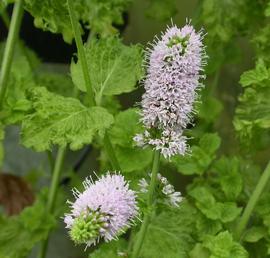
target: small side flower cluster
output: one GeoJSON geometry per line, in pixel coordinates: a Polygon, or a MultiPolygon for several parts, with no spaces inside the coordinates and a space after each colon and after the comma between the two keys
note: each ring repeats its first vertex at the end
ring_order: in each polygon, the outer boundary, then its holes
{"type": "Polygon", "coordinates": [[[160,150],[162,154],[165,158],[169,158],[174,155],[179,154],[184,155],[187,149],[186,138],[183,134],[183,131],[191,121],[193,111],[193,104],[197,97],[196,90],[202,86],[198,80],[205,77],[201,73],[205,64],[205,53],[202,41],[202,32],[196,33],[193,27],[189,24],[180,29],[174,26],[167,29],[160,39],[154,42],[153,49],[149,49],[147,56],[147,74],[144,82],[145,92],[142,99],[142,106],[141,119],[145,128],[145,132],[134,137],[134,139],[139,146],[152,145],[155,149],[160,150]]]}
{"type": "MultiPolygon", "coordinates": [[[[174,187],[168,181],[168,180],[159,173],[157,175],[158,184],[157,182],[157,188],[161,189],[160,195],[161,194],[162,195],[161,198],[165,198],[165,202],[171,206],[176,207],[178,207],[183,198],[182,197],[180,192],[175,191],[174,187]]],[[[140,192],[144,193],[148,192],[149,185],[148,181],[144,178],[143,178],[139,180],[140,192]]]]}
{"type": "Polygon", "coordinates": [[[102,238],[107,242],[118,238],[116,237],[133,223],[138,211],[135,192],[129,189],[129,186],[122,175],[107,173],[95,182],[90,178],[85,180],[83,184],[85,189],[82,193],[75,189],[73,193],[76,199],[74,203],[69,202],[71,206],[71,213],[65,215],[64,221],[69,231],[71,239],[77,244],[86,244],[87,247],[97,243],[102,238]]]}

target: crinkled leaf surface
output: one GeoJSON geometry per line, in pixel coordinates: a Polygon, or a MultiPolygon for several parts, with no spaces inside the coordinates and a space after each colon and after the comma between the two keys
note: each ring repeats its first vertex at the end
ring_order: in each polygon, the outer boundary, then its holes
{"type": "Polygon", "coordinates": [[[241,192],[243,188],[243,182],[242,177],[240,173],[240,164],[239,160],[235,157],[232,158],[222,157],[213,164],[213,170],[215,170],[218,178],[216,183],[220,184],[221,188],[225,195],[227,200],[230,201],[235,201],[241,192]]]}
{"type": "Polygon", "coordinates": [[[72,150],[76,150],[82,148],[84,144],[89,144],[97,132],[103,131],[109,127],[113,122],[113,116],[108,113],[104,108],[98,107],[94,107],[88,108],[82,105],[80,101],[74,98],[64,97],[47,91],[46,88],[38,87],[28,91],[28,99],[32,102],[33,108],[32,112],[25,116],[22,126],[21,140],[24,146],[33,148],[37,151],[51,150],[52,145],[56,144],[62,146],[69,144],[72,150]]]}
{"type": "Polygon", "coordinates": [[[113,25],[119,25],[123,24],[123,14],[128,8],[133,1],[134,0],[83,0],[78,4],[77,9],[81,16],[82,21],[95,32],[99,33],[102,37],[117,33],[117,29],[113,25]]]}
{"type": "Polygon", "coordinates": [[[165,258],[172,257],[185,258],[189,258],[188,253],[194,243],[194,239],[193,239],[191,234],[195,231],[194,226],[195,226],[196,216],[197,211],[191,205],[184,201],[179,209],[169,209],[165,210],[155,217],[154,217],[149,226],[143,245],[141,254],[143,258],[165,258]]]}
{"type": "Polygon", "coordinates": [[[249,256],[246,250],[238,243],[234,241],[232,235],[227,231],[223,232],[222,232],[215,236],[211,236],[205,237],[205,239],[203,243],[203,246],[209,250],[210,254],[209,258],[230,258],[228,257],[235,258],[248,258],[249,256]]]}
{"type": "MultiPolygon", "coordinates": [[[[239,103],[236,112],[234,120],[234,125],[235,129],[243,142],[250,142],[251,139],[256,138],[259,133],[265,132],[269,134],[270,124],[270,81],[270,68],[266,67],[265,63],[261,60],[259,60],[256,65],[255,69],[243,73],[241,77],[240,82],[244,88],[244,92],[239,98],[239,103]]],[[[256,140],[258,141],[259,136],[256,140]]]]}
{"type": "Polygon", "coordinates": [[[258,241],[267,235],[267,229],[265,227],[261,226],[254,226],[250,228],[244,233],[243,239],[245,242],[249,242],[253,243],[258,241]]]}
{"type": "Polygon", "coordinates": [[[241,208],[237,207],[236,203],[232,202],[221,202],[217,201],[209,189],[205,187],[201,186],[199,186],[189,191],[189,195],[193,197],[195,200],[195,204],[198,209],[209,219],[215,220],[219,220],[224,223],[230,222],[234,220],[239,216],[241,212],[241,208]]]}
{"type": "MultiPolygon", "coordinates": [[[[76,0],[73,4],[74,11],[76,12],[78,21],[82,21],[85,25],[93,31],[102,35],[103,36],[117,32],[116,28],[112,27],[114,23],[119,25],[123,23],[122,14],[128,7],[132,0],[76,0]]],[[[54,33],[61,33],[66,42],[71,43],[73,36],[66,0],[25,0],[25,8],[34,18],[34,22],[35,26],[44,30],[54,33]]]]}
{"type": "MultiPolygon", "coordinates": [[[[3,107],[0,111],[0,120],[5,124],[14,124],[20,122],[23,117],[25,113],[32,105],[25,99],[25,90],[31,88],[35,86],[34,73],[35,70],[39,64],[39,60],[33,51],[27,48],[23,43],[18,41],[15,47],[13,60],[9,76],[7,89],[3,103],[3,107]]],[[[3,42],[0,46],[0,62],[3,57],[3,53],[5,45],[3,42]]]]}
{"type": "Polygon", "coordinates": [[[24,5],[25,9],[34,17],[34,23],[37,28],[40,28],[46,31],[49,31],[53,33],[62,33],[63,37],[65,41],[71,43],[73,36],[73,34],[66,2],[65,0],[56,0],[52,1],[48,0],[25,0],[24,5]]]}
{"type": "MultiPolygon", "coordinates": [[[[142,52],[140,47],[136,45],[132,46],[126,46],[117,38],[108,38],[106,39],[94,40],[85,46],[86,55],[88,61],[89,73],[92,87],[96,93],[96,99],[97,103],[101,103],[102,95],[116,95],[134,90],[136,86],[136,82],[141,78],[142,74],[141,61],[142,63],[142,52]]],[[[81,67],[80,60],[76,63],[71,63],[71,73],[74,84],[82,91],[86,91],[85,84],[81,67]]]]}

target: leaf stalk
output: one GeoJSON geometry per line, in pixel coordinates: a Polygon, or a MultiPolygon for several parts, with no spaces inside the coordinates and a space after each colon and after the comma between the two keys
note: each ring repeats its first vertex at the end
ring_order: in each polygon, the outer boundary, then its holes
{"type": "Polygon", "coordinates": [[[90,76],[85,52],[82,39],[81,37],[79,23],[76,17],[76,14],[73,7],[72,0],[67,0],[67,2],[69,13],[70,18],[73,31],[78,52],[78,56],[80,61],[81,66],[85,82],[87,93],[89,103],[90,107],[95,105],[94,94],[91,84],[90,76]]]}
{"type": "MultiPolygon", "coordinates": [[[[57,154],[53,171],[52,179],[50,188],[49,193],[47,207],[47,211],[50,215],[51,214],[54,212],[54,208],[57,195],[57,190],[59,183],[60,175],[63,164],[64,159],[66,151],[66,147],[59,147],[57,154]]],[[[45,258],[46,256],[47,249],[48,245],[48,239],[50,238],[47,238],[42,244],[39,257],[41,258],[45,258]]]]}
{"type": "Polygon", "coordinates": [[[13,58],[16,41],[18,37],[23,15],[23,0],[17,0],[15,4],[14,5],[10,26],[6,43],[3,58],[1,67],[2,67],[0,75],[0,108],[2,107],[8,83],[8,78],[9,76],[13,58]]]}
{"type": "Polygon", "coordinates": [[[160,151],[155,149],[154,153],[152,169],[151,178],[148,194],[147,204],[149,211],[145,213],[143,221],[139,232],[137,237],[135,238],[135,242],[132,254],[131,253],[131,258],[138,258],[143,244],[143,242],[147,232],[147,229],[151,220],[153,209],[154,211],[154,197],[156,185],[158,170],[159,172],[160,156],[160,151]]]}
{"type": "MultiPolygon", "coordinates": [[[[101,103],[96,103],[94,93],[94,91],[91,85],[91,83],[88,66],[85,51],[83,46],[83,42],[79,31],[80,30],[78,21],[77,21],[75,12],[72,4],[72,0],[67,0],[68,8],[71,22],[77,48],[78,52],[79,60],[80,60],[84,78],[85,83],[87,92],[87,94],[90,106],[98,105],[101,103]]],[[[105,132],[104,141],[104,146],[106,150],[108,156],[110,160],[112,166],[114,170],[120,171],[121,169],[112,146],[109,136],[105,132]]]]}
{"type": "Polygon", "coordinates": [[[247,225],[253,211],[261,195],[261,194],[270,178],[270,161],[269,161],[257,184],[249,200],[239,221],[235,231],[235,238],[240,241],[243,232],[245,229],[247,225]]]}

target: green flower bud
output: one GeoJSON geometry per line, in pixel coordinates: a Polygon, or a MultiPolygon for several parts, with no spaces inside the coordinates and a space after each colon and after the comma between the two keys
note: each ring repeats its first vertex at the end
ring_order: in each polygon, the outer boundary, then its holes
{"type": "Polygon", "coordinates": [[[81,244],[94,240],[100,235],[100,230],[105,227],[104,226],[105,222],[104,221],[104,216],[98,211],[91,211],[87,213],[89,214],[81,214],[79,217],[75,218],[75,219],[70,231],[70,236],[73,241],[77,244],[81,244]]]}

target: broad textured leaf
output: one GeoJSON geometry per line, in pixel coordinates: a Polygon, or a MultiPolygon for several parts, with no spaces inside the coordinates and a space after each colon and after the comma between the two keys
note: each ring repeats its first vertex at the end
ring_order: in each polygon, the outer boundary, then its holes
{"type": "Polygon", "coordinates": [[[152,154],[151,150],[147,149],[141,149],[137,147],[131,148],[124,148],[116,145],[115,152],[118,160],[124,173],[126,172],[139,171],[143,170],[146,168],[150,167],[150,166],[152,159],[152,154]]]}
{"type": "Polygon", "coordinates": [[[209,258],[248,258],[249,256],[246,250],[238,243],[234,241],[232,235],[227,231],[223,232],[222,232],[215,236],[210,236],[206,237],[203,243],[203,246],[209,250],[210,254],[209,258]]]}
{"type": "Polygon", "coordinates": [[[253,243],[258,241],[267,235],[267,229],[265,227],[261,226],[255,226],[250,228],[244,233],[243,240],[243,241],[248,242],[249,242],[253,243]]]}
{"type": "Polygon", "coordinates": [[[86,25],[91,28],[91,30],[99,34],[103,37],[113,34],[117,33],[117,29],[113,26],[117,25],[121,25],[124,23],[123,14],[128,8],[133,1],[134,0],[81,0],[76,9],[77,9],[80,14],[81,18],[86,25]]]}
{"type": "MultiPolygon", "coordinates": [[[[0,120],[5,124],[15,124],[20,122],[23,117],[25,113],[32,105],[25,100],[25,90],[31,88],[35,86],[34,73],[39,64],[39,60],[33,51],[27,48],[23,43],[18,41],[15,47],[13,60],[8,80],[8,84],[7,89],[3,103],[3,107],[0,111],[0,120]]],[[[3,58],[4,42],[0,46],[0,60],[3,58]]]]}
{"type": "Polygon", "coordinates": [[[33,109],[31,113],[27,115],[23,121],[21,139],[23,144],[27,147],[31,147],[38,151],[51,150],[52,145],[56,144],[62,146],[69,144],[72,150],[76,150],[82,148],[84,144],[90,144],[96,133],[101,132],[110,127],[113,122],[113,117],[104,109],[100,107],[94,107],[88,108],[81,104],[78,99],[64,97],[50,92],[41,86],[28,92],[28,99],[33,103],[33,109]]]}
{"type": "Polygon", "coordinates": [[[147,232],[148,232],[144,241],[141,254],[143,258],[166,258],[170,257],[187,258],[189,257],[188,253],[193,245],[194,244],[194,240],[191,235],[195,231],[196,211],[191,205],[184,201],[179,209],[167,210],[158,215],[152,220],[147,232]]]}
{"type": "Polygon", "coordinates": [[[209,219],[202,214],[200,213],[196,221],[196,227],[198,234],[198,238],[201,240],[203,240],[205,235],[214,235],[221,231],[222,229],[222,223],[220,222],[222,221],[209,219]]]}
{"type": "Polygon", "coordinates": [[[210,133],[206,134],[200,139],[199,144],[200,148],[202,148],[207,153],[211,155],[215,154],[215,153],[218,149],[221,143],[221,140],[217,133],[210,133]]]}
{"type": "Polygon", "coordinates": [[[222,157],[222,158],[218,160],[214,163],[213,168],[216,172],[218,178],[216,183],[220,184],[221,188],[225,195],[227,200],[231,201],[235,201],[241,192],[243,188],[242,175],[241,177],[240,170],[240,162],[236,157],[232,158],[222,157]]]}
{"type": "Polygon", "coordinates": [[[172,159],[173,163],[176,167],[178,171],[179,172],[186,175],[197,174],[203,174],[207,169],[216,156],[215,153],[219,147],[221,142],[221,140],[219,136],[215,133],[209,134],[211,133],[203,135],[203,136],[200,140],[198,146],[192,146],[191,150],[191,154],[181,157],[179,156],[172,159]]]}
{"type": "MultiPolygon", "coordinates": [[[[121,25],[123,23],[122,14],[129,6],[132,0],[78,0],[73,2],[73,7],[77,17],[78,21],[82,21],[85,25],[93,31],[104,36],[118,32],[113,26],[113,24],[121,25]]],[[[25,8],[34,18],[34,22],[35,26],[44,30],[54,33],[61,33],[66,42],[71,43],[73,37],[73,33],[70,21],[66,0],[56,0],[52,1],[48,0],[25,0],[25,8]]]]}
{"type": "Polygon", "coordinates": [[[115,122],[109,132],[113,144],[116,144],[122,147],[130,147],[135,144],[133,138],[136,134],[142,132],[143,128],[139,120],[140,120],[139,110],[135,108],[131,108],[118,113],[115,118],[115,122]]]}
{"type": "Polygon", "coordinates": [[[244,72],[241,76],[240,80],[240,84],[244,87],[249,86],[254,84],[258,84],[260,85],[266,83],[270,81],[270,72],[264,64],[265,63],[261,60],[259,60],[255,68],[255,69],[244,72]]]}
{"type": "Polygon", "coordinates": [[[65,41],[71,43],[73,36],[73,34],[66,2],[65,0],[57,0],[53,1],[47,0],[24,0],[25,9],[34,17],[34,25],[38,28],[55,33],[62,33],[63,37],[65,41]]]}
{"type": "Polygon", "coordinates": [[[195,200],[195,204],[200,211],[208,218],[214,220],[219,220],[224,223],[230,222],[234,220],[239,216],[241,212],[241,208],[237,207],[236,203],[232,202],[218,202],[208,188],[199,186],[189,191],[189,195],[193,197],[195,200]]]}
{"type": "Polygon", "coordinates": [[[190,258],[199,258],[197,257],[204,258],[209,258],[209,254],[210,255],[208,250],[204,247],[203,246],[201,243],[197,243],[194,248],[193,248],[189,254],[190,256],[190,258]]]}
{"type": "MultiPolygon", "coordinates": [[[[245,87],[244,92],[239,98],[239,104],[236,110],[234,121],[234,125],[235,129],[239,135],[242,142],[248,143],[254,138],[256,138],[256,142],[260,141],[259,136],[264,132],[269,135],[270,123],[270,104],[269,100],[270,96],[270,69],[266,66],[262,60],[259,60],[254,70],[249,71],[244,73],[241,77],[240,83],[245,87]]],[[[254,148],[257,145],[254,140],[254,148]]],[[[266,139],[264,136],[264,141],[266,139]]],[[[269,144],[269,139],[267,141],[269,144]]]]}
{"type": "MultiPolygon", "coordinates": [[[[96,99],[97,103],[101,103],[102,97],[104,95],[116,95],[134,90],[136,86],[136,82],[141,78],[142,74],[141,61],[142,63],[142,52],[140,47],[135,45],[133,46],[126,46],[117,38],[108,38],[106,39],[94,40],[84,47],[85,49],[88,62],[89,72],[92,87],[93,87],[96,93],[96,99]]],[[[71,65],[71,71],[72,79],[76,86],[81,90],[86,91],[85,83],[83,77],[80,60],[75,65],[74,61],[71,65]]]]}

